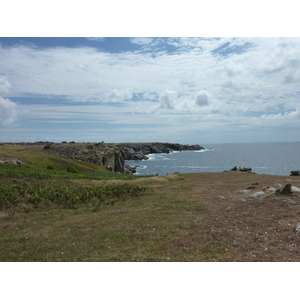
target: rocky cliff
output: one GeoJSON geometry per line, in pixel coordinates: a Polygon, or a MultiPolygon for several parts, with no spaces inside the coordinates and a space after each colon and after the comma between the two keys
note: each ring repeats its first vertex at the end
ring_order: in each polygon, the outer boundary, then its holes
{"type": "Polygon", "coordinates": [[[94,163],[103,166],[108,170],[116,172],[124,173],[124,160],[120,152],[119,148],[103,143],[74,143],[70,144],[64,143],[53,143],[51,144],[47,144],[43,149],[48,149],[53,151],[58,154],[70,158],[94,163]]]}
{"type": "Polygon", "coordinates": [[[173,151],[196,150],[205,149],[198,145],[185,145],[170,143],[129,143],[109,144],[103,143],[50,143],[45,146],[44,149],[52,151],[60,155],[79,160],[95,163],[102,166],[111,171],[131,174],[135,172],[134,168],[124,164],[124,160],[139,160],[148,159],[147,155],[153,153],[169,153],[173,151]]]}
{"type": "Polygon", "coordinates": [[[196,150],[200,150],[205,149],[201,146],[197,145],[184,145],[176,143],[122,143],[120,144],[114,144],[119,148],[124,160],[139,160],[148,159],[147,155],[154,153],[169,153],[175,151],[196,150]]]}

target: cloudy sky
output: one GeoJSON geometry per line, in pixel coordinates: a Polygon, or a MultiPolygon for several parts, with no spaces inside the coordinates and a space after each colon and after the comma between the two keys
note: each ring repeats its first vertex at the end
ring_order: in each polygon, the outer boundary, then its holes
{"type": "Polygon", "coordinates": [[[152,141],[208,144],[212,143],[247,142],[300,141],[300,38],[234,37],[211,37],[198,38],[108,37],[28,38],[6,37],[0,39],[0,142],[70,141],[83,142],[103,141],[110,142],[141,142],[152,141]]]}

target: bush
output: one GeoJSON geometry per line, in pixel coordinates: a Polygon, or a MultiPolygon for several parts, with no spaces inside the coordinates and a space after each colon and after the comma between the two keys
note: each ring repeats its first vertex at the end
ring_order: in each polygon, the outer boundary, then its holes
{"type": "Polygon", "coordinates": [[[53,170],[55,168],[51,165],[48,165],[46,168],[50,170],[53,170]]]}
{"type": "Polygon", "coordinates": [[[67,171],[73,173],[78,173],[78,170],[73,166],[68,166],[67,171]]]}

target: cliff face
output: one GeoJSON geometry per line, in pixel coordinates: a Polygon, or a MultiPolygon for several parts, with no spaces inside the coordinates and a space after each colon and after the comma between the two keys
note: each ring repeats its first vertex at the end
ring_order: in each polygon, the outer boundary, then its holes
{"type": "Polygon", "coordinates": [[[118,148],[102,143],[98,143],[92,144],[88,143],[78,144],[75,143],[71,144],[61,143],[63,144],[56,143],[45,145],[44,149],[49,149],[63,156],[70,158],[94,163],[103,166],[108,170],[116,172],[124,173],[124,160],[118,148]]]}
{"type": "Polygon", "coordinates": [[[75,159],[94,163],[103,166],[107,169],[114,172],[128,173],[132,174],[136,171],[132,168],[124,164],[124,160],[139,160],[148,159],[147,155],[153,153],[169,153],[173,151],[196,150],[205,149],[198,145],[185,145],[170,143],[125,143],[117,144],[95,143],[52,143],[47,145],[43,148],[46,149],[51,150],[60,155],[75,159]]]}
{"type": "Polygon", "coordinates": [[[196,150],[200,150],[205,149],[201,146],[197,145],[183,145],[176,143],[125,143],[123,144],[116,144],[116,145],[120,150],[125,161],[126,160],[138,160],[149,159],[146,155],[154,153],[169,153],[173,151],[196,150]]]}

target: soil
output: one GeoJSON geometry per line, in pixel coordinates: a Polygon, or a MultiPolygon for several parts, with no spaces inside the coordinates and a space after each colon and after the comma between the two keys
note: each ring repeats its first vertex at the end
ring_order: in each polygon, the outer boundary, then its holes
{"type": "Polygon", "coordinates": [[[186,195],[197,198],[208,208],[209,214],[208,214],[212,221],[212,230],[210,234],[216,239],[226,236],[233,237],[236,248],[230,249],[231,253],[235,252],[235,261],[300,261],[300,237],[295,234],[294,229],[297,223],[300,222],[300,192],[293,192],[289,194],[281,194],[277,195],[270,191],[263,190],[265,186],[275,187],[289,183],[294,187],[300,187],[300,181],[298,177],[264,175],[244,173],[228,172],[221,173],[210,173],[186,174],[185,184],[196,185],[196,180],[200,183],[195,187],[186,192],[186,195]],[[260,191],[266,193],[266,197],[261,199],[252,197],[240,191],[248,189],[254,192],[260,191]]]}

